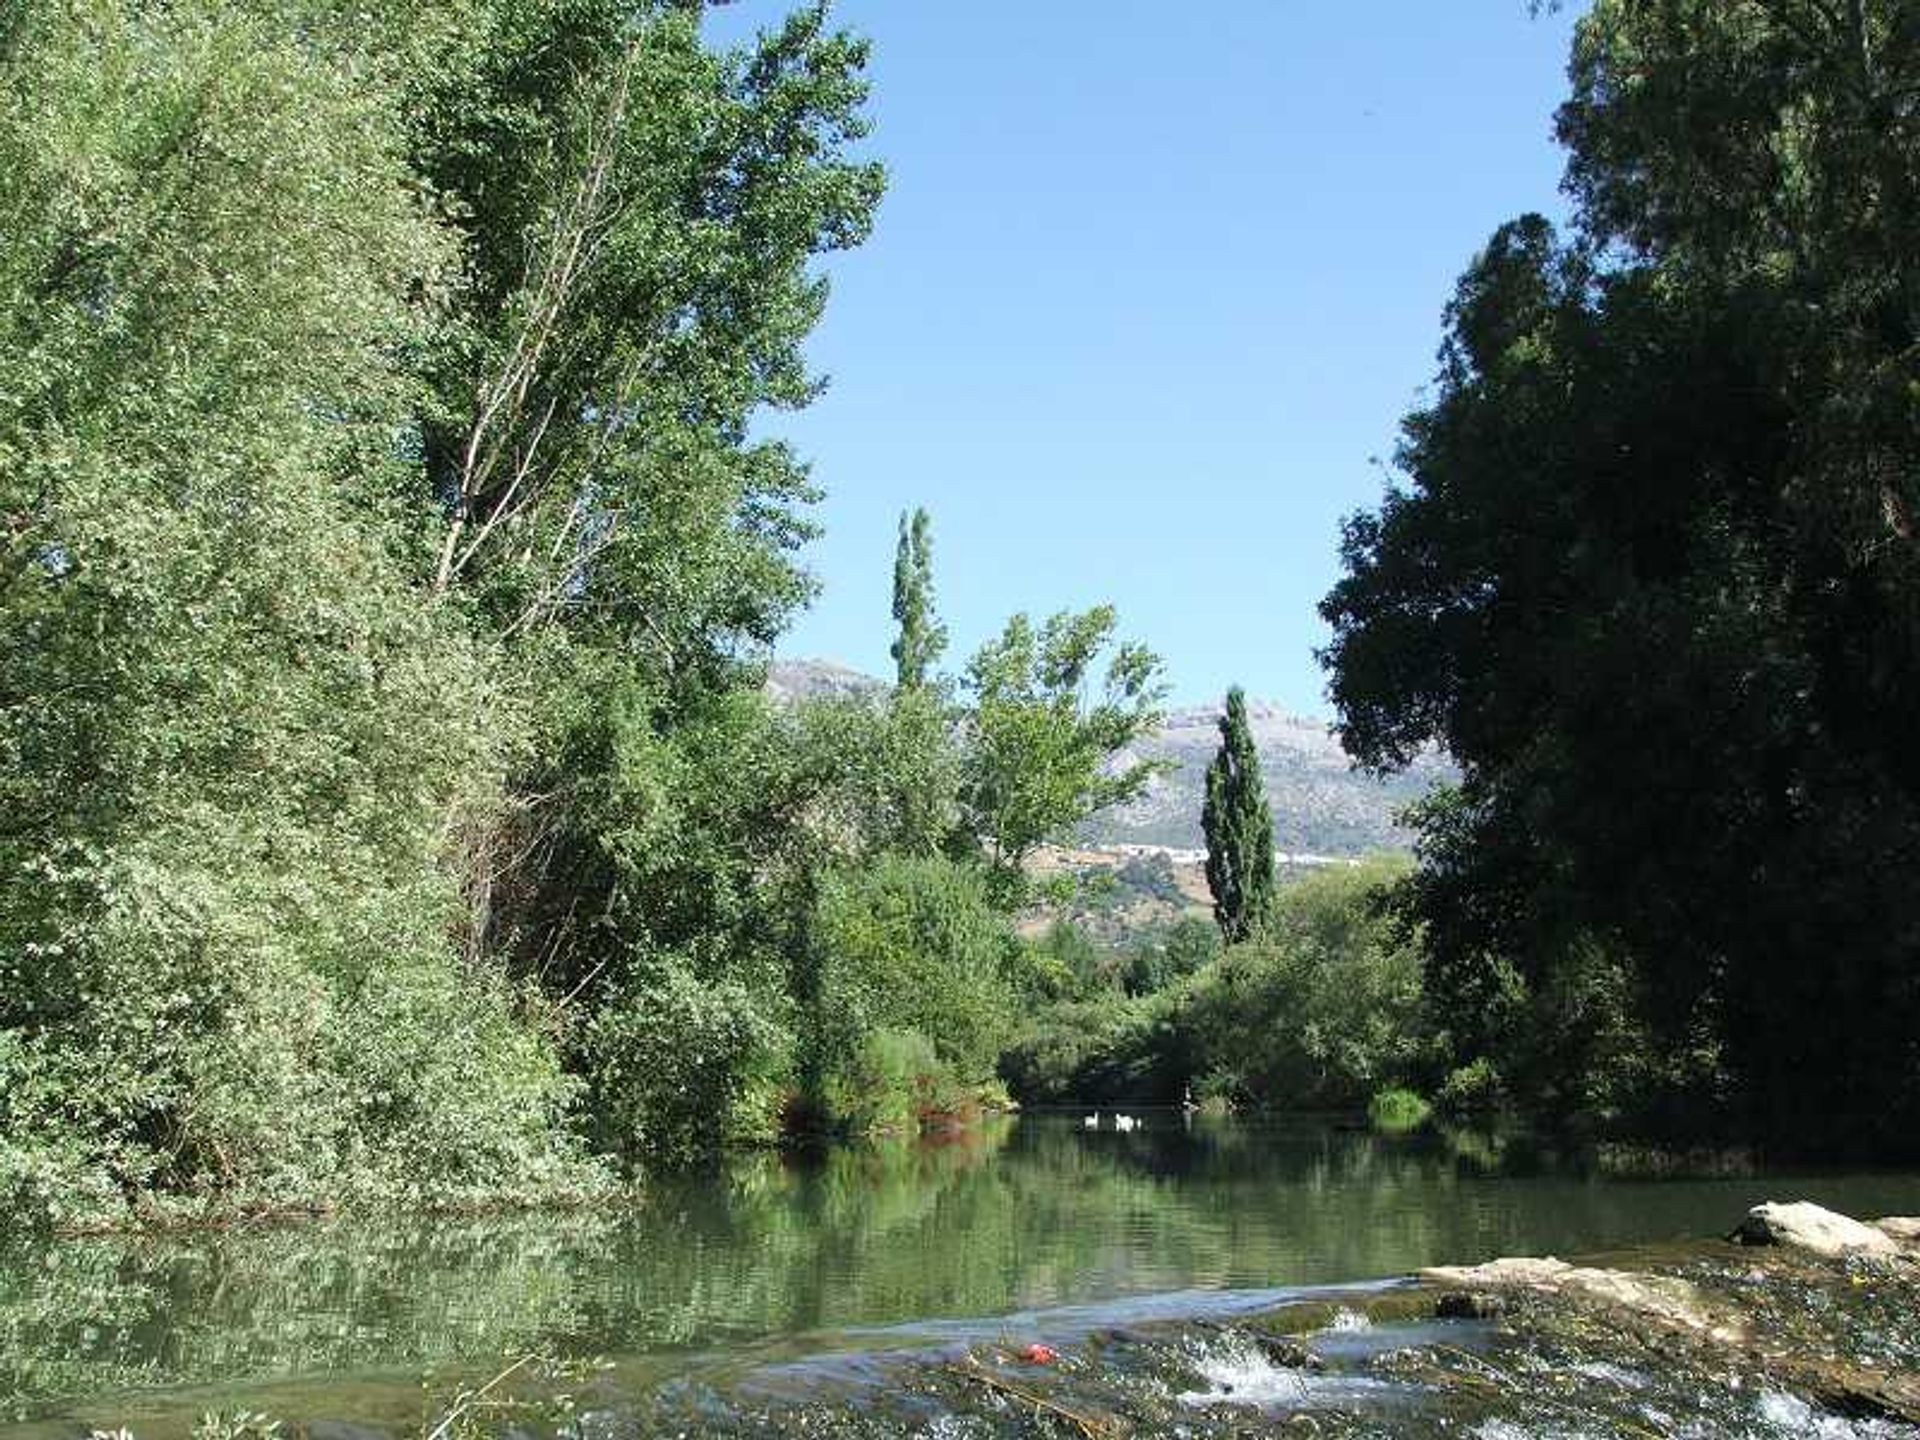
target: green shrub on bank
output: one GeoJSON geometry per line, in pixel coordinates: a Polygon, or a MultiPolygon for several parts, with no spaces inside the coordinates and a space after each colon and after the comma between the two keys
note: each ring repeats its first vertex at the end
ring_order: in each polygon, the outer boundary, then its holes
{"type": "Polygon", "coordinates": [[[518,993],[462,952],[463,874],[448,858],[449,817],[493,810],[523,727],[491,656],[453,613],[427,607],[403,564],[411,533],[376,496],[395,484],[408,398],[389,358],[420,331],[407,293],[436,283],[449,250],[421,206],[387,99],[316,56],[309,37],[254,10],[93,6],[82,20],[39,6],[0,51],[0,499],[7,520],[0,616],[0,1222],[112,1220],[136,1211],[326,1202],[372,1193],[442,1201],[542,1184],[571,1172],[571,1086],[518,993]]]}
{"type": "MultiPolygon", "coordinates": [[[[1044,1006],[1027,1022],[1002,1060],[1002,1073],[1022,1103],[1173,1103],[1188,1096],[1230,1105],[1282,1109],[1361,1109],[1376,1093],[1414,1076],[1428,1063],[1418,940],[1401,928],[1388,903],[1409,864],[1403,857],[1382,856],[1351,866],[1327,867],[1280,892],[1260,934],[1221,953],[1216,936],[1184,923],[1168,931],[1164,970],[1142,977],[1146,992],[1129,1000],[1113,985],[1073,1000],[1044,1006]]],[[[1072,951],[1054,932],[1033,952],[1044,957],[1072,951]]]]}
{"type": "Polygon", "coordinates": [[[1267,928],[1198,972],[1184,990],[1182,1024],[1200,1071],[1234,1077],[1237,1102],[1281,1109],[1360,1108],[1378,1090],[1407,1076],[1424,1058],[1420,957],[1416,941],[1404,933],[1386,906],[1392,888],[1408,869],[1404,859],[1388,856],[1353,866],[1329,867],[1280,892],[1267,928]]]}
{"type": "Polygon", "coordinates": [[[1395,1088],[1382,1091],[1373,1096],[1368,1106],[1368,1119],[1373,1129],[1385,1133],[1403,1133],[1418,1129],[1427,1123],[1432,1114],[1432,1107],[1424,1098],[1409,1090],[1395,1088]]]}
{"type": "Polygon", "coordinates": [[[1479,1119],[1495,1114],[1503,1108],[1507,1099],[1504,1084],[1497,1068],[1492,1061],[1483,1056],[1449,1072],[1434,1096],[1434,1109],[1448,1119],[1479,1119]]]}
{"type": "Polygon", "coordinates": [[[803,1008],[807,1061],[827,1124],[840,1128],[903,1124],[910,1089],[928,1106],[949,1102],[992,1079],[997,1058],[1015,1015],[1014,990],[1008,978],[1014,947],[1006,917],[990,900],[985,877],[977,868],[947,859],[883,856],[869,866],[828,876],[816,904],[812,923],[813,993],[803,1008]]]}
{"type": "Polygon", "coordinates": [[[1165,992],[1133,1000],[1115,994],[1096,1000],[1047,1007],[1026,1024],[1002,1058],[1001,1071],[1011,1092],[1023,1104],[1164,1104],[1179,1101],[1191,1067],[1175,994],[1165,992]]]}
{"type": "Polygon", "coordinates": [[[769,1137],[773,1130],[778,1081],[786,1071],[787,1037],[755,998],[737,982],[699,980],[679,961],[669,961],[619,995],[606,999],[586,1024],[580,1047],[589,1093],[592,1132],[599,1148],[634,1166],[645,1160],[676,1165],[709,1155],[729,1140],[769,1137]]]}
{"type": "Polygon", "coordinates": [[[916,1133],[927,1126],[971,1117],[979,1111],[981,1087],[962,1082],[925,1036],[914,1030],[879,1029],[865,1036],[851,1062],[829,1081],[828,1108],[840,1129],[854,1135],[903,1135],[916,1133]]]}

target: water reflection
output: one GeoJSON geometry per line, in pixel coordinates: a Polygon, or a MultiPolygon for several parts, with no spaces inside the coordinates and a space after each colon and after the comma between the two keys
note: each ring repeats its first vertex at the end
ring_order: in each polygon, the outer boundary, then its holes
{"type": "Polygon", "coordinates": [[[1246,1289],[1361,1279],[1502,1253],[1569,1253],[1716,1232],[1756,1200],[1787,1194],[1870,1214],[1920,1210],[1920,1181],[1911,1176],[1823,1175],[1621,1181],[1525,1148],[1382,1138],[1313,1125],[1266,1126],[1159,1116],[1130,1133],[1085,1130],[1077,1117],[1030,1117],[919,1145],[739,1159],[722,1171],[661,1184],[635,1209],[396,1224],[337,1223],[130,1241],[75,1240],[0,1259],[0,1405],[17,1420],[60,1413],[71,1399],[141,1389],[211,1386],[195,1403],[221,1403],[271,1379],[383,1375],[408,1382],[428,1367],[473,1364],[538,1344],[573,1353],[655,1358],[653,1368],[778,1337],[798,1354],[842,1331],[928,1318],[978,1316],[1187,1288],[1246,1289]]]}

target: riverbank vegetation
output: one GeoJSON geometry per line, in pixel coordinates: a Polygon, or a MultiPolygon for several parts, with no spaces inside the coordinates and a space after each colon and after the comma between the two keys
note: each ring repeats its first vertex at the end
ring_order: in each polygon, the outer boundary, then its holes
{"type": "Polygon", "coordinates": [[[970,1102],[989,1087],[1022,956],[1006,926],[1031,845],[1140,783],[1144,772],[1105,762],[1155,718],[1158,662],[1115,638],[1111,609],[1012,622],[956,678],[936,673],[941,637],[902,615],[903,685],[883,698],[778,707],[761,690],[767,648],[813,584],[798,560],[816,490],[798,457],[751,434],[751,417],[815,395],[800,350],[826,299],[816,260],[866,236],[884,177],[862,154],[865,46],[807,7],[733,54],[703,44],[697,7],[576,0],[466,0],[366,7],[211,0],[165,6],[14,5],[0,28],[0,1070],[0,1216],[53,1222],[391,1197],[435,1204],[595,1191],[622,1167],[687,1157],[791,1123],[859,1130],[970,1102]]]}
{"type": "Polygon", "coordinates": [[[1920,767],[1920,490],[1918,31],[1890,4],[1668,8],[1603,0],[1580,22],[1561,128],[1576,216],[1564,234],[1536,216],[1502,226],[1459,284],[1433,400],[1407,419],[1393,489],[1347,526],[1325,660],[1348,746],[1378,772],[1444,748],[1462,778],[1417,808],[1418,857],[1335,866],[1278,888],[1256,754],[1231,703],[1205,816],[1220,938],[1185,922],[1106,950],[1064,923],[1027,935],[1034,853],[1151,782],[1133,746],[1157,721],[1162,668],[1103,604],[1006,627],[949,671],[926,514],[903,516],[892,598],[894,686],[779,704],[763,688],[770,647],[808,596],[813,476],[754,421],[818,393],[802,351],[827,299],[819,261],[866,238],[885,180],[865,151],[865,45],[808,6],[734,53],[703,43],[698,5],[602,0],[433,0],[433,4],[31,2],[0,23],[0,1218],[60,1224],[384,1198],[438,1204],[600,1192],[621,1174],[785,1134],[908,1129],[1006,1099],[1360,1109],[1399,1088],[1458,1115],[1513,1107],[1571,1125],[1910,1149],[1920,1130],[1920,767]]]}
{"type": "Polygon", "coordinates": [[[1533,215],[1503,225],[1458,285],[1433,400],[1409,416],[1386,500],[1347,525],[1344,578],[1322,605],[1334,635],[1324,656],[1349,749],[1383,771],[1436,744],[1458,760],[1461,784],[1417,811],[1420,861],[1408,901],[1424,932],[1426,985],[1458,1092],[1506,1093],[1556,1117],[1909,1153],[1920,1130],[1920,886],[1920,539],[1920,269],[1920,32],[1893,3],[1670,6],[1603,0],[1577,26],[1570,98],[1558,113],[1574,217],[1564,231],[1533,215]]]}

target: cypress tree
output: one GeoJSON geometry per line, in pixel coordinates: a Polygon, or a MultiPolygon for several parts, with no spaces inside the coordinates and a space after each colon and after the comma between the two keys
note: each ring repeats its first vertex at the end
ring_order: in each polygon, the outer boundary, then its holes
{"type": "Polygon", "coordinates": [[[930,520],[925,508],[916,508],[910,515],[902,512],[893,578],[893,616],[899,628],[890,652],[896,663],[897,684],[902,691],[923,687],[929,672],[944,651],[948,635],[933,615],[930,520]]]}
{"type": "Polygon", "coordinates": [[[1207,847],[1206,875],[1215,903],[1215,917],[1228,944],[1243,940],[1260,928],[1270,913],[1275,887],[1272,815],[1265,798],[1258,754],[1247,721],[1244,692],[1237,686],[1228,692],[1225,712],[1220,721],[1221,747],[1208,769],[1202,821],[1207,847]]]}

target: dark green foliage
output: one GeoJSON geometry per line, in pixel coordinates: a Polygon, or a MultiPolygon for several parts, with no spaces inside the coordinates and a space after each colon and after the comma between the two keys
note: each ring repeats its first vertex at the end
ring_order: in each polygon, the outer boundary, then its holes
{"type": "Polygon", "coordinates": [[[1221,746],[1207,770],[1202,822],[1207,852],[1206,875],[1215,903],[1215,917],[1224,938],[1230,945],[1260,931],[1271,913],[1275,883],[1272,817],[1264,794],[1258,754],[1247,721],[1244,691],[1236,685],[1228,691],[1225,711],[1220,720],[1221,746]]]}
{"type": "Polygon", "coordinates": [[[1284,1110],[1364,1107],[1377,1091],[1417,1075],[1424,1063],[1420,947],[1392,911],[1391,899],[1408,867],[1391,855],[1353,866],[1328,867],[1280,892],[1268,928],[1197,973],[1187,988],[1183,1023],[1199,1075],[1210,1076],[1210,1089],[1243,1104],[1284,1110]]]}
{"type": "Polygon", "coordinates": [[[1139,999],[1127,999],[1111,989],[1104,996],[1054,1005],[1035,1016],[1019,1035],[1000,1062],[1010,1092],[1024,1104],[1153,1105],[1177,1103],[1192,1068],[1176,996],[1170,991],[1139,999]]]}
{"type": "Polygon", "coordinates": [[[1372,766],[1393,767],[1435,742],[1461,762],[1460,793],[1426,810],[1415,911],[1427,926],[1430,984],[1458,1064],[1489,1056],[1518,1097],[1566,1113],[1716,1122],[1808,1143],[1866,1138],[1907,1147],[1920,1128],[1920,891],[1911,883],[1920,857],[1920,561],[1911,518],[1919,501],[1917,121],[1905,98],[1920,74],[1920,36],[1898,4],[1696,7],[1609,0],[1580,23],[1562,132],[1580,219],[1570,239],[1533,217],[1503,227],[1459,285],[1435,402],[1407,420],[1399,486],[1346,530],[1347,575],[1322,606],[1335,634],[1326,656],[1349,745],[1372,766]]]}
{"type": "Polygon", "coordinates": [[[588,1079],[593,1128],[602,1148],[628,1162],[674,1163],[700,1157],[728,1139],[765,1139],[776,1130],[776,1081],[785,1071],[784,1032],[761,1013],[757,999],[737,981],[702,981],[671,962],[602,1001],[587,1023],[580,1046],[588,1079]]]}
{"type": "Polygon", "coordinates": [[[1222,945],[1218,927],[1197,916],[1186,916],[1138,939],[1132,948],[1124,974],[1124,984],[1127,994],[1137,996],[1156,992],[1187,978],[1220,956],[1222,945]]]}
{"type": "Polygon", "coordinates": [[[1419,939],[1403,925],[1392,904],[1409,867],[1392,856],[1322,870],[1279,893],[1269,925],[1257,939],[1222,951],[1215,926],[1196,918],[1169,930],[1156,985],[1121,988],[1124,971],[1072,930],[1058,927],[1032,949],[1037,974],[1054,976],[1052,994],[1066,998],[1035,1013],[1001,1063],[1015,1098],[1034,1103],[1177,1103],[1191,1084],[1196,1093],[1242,1106],[1280,1110],[1363,1109],[1376,1092],[1423,1076],[1433,1064],[1423,1016],[1419,939]]]}
{"type": "Polygon", "coordinates": [[[818,1102],[830,1122],[865,1129],[901,1116],[901,1085],[979,1087],[990,1082],[1012,1014],[1012,942],[1004,916],[990,901],[984,878],[977,868],[947,860],[886,856],[858,871],[833,873],[822,884],[811,927],[817,972],[804,1021],[804,1043],[816,1051],[809,1072],[819,1078],[818,1102]]]}
{"type": "Polygon", "coordinates": [[[893,577],[892,615],[898,630],[890,651],[896,663],[897,687],[904,692],[922,688],[946,647],[946,630],[936,620],[933,608],[930,520],[925,508],[917,508],[910,517],[902,514],[893,577]]]}
{"type": "Polygon", "coordinates": [[[1020,973],[1028,990],[1041,1000],[1083,1000],[1111,995],[1120,989],[1119,963],[1113,952],[1097,943],[1084,927],[1070,919],[1055,919],[1036,937],[1023,943],[1020,973]]]}

